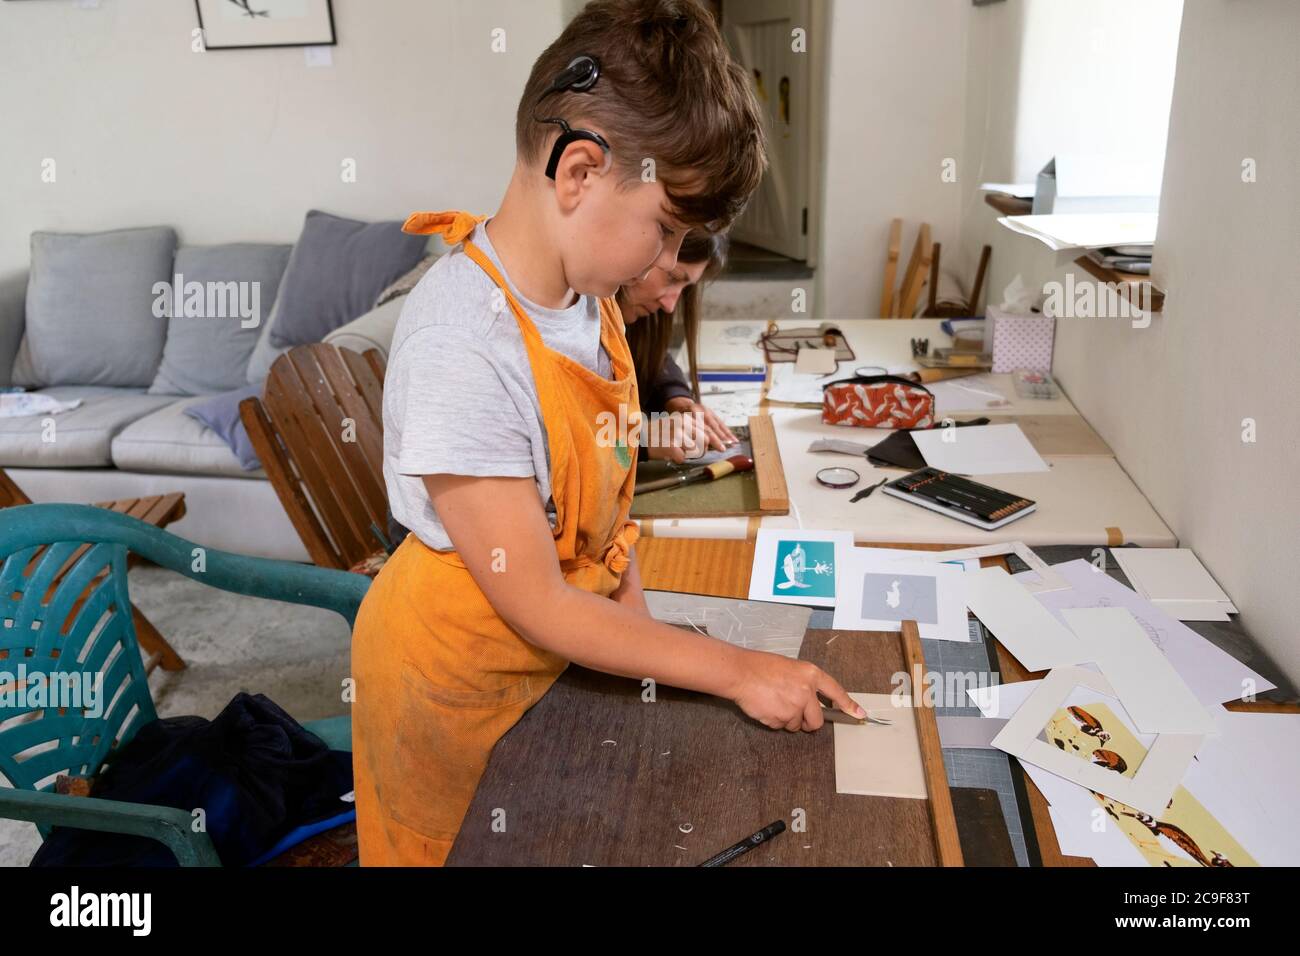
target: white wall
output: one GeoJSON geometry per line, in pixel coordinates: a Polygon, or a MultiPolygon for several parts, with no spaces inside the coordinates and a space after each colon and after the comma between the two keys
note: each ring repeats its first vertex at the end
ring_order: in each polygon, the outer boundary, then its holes
{"type": "Polygon", "coordinates": [[[1135,156],[1163,159],[1182,0],[1008,0],[1008,4],[1023,6],[1012,182],[1031,181],[1052,155],[1099,154],[1122,159],[1135,156]]]}
{"type": "Polygon", "coordinates": [[[890,219],[904,217],[904,266],[920,222],[930,222],[933,238],[955,254],[958,248],[963,178],[975,172],[963,159],[967,21],[981,13],[964,0],[833,0],[829,25],[828,99],[825,117],[824,192],[817,295],[819,319],[876,317],[879,307],[890,219]],[[944,158],[957,159],[957,183],[944,183],[940,179],[944,158]]]}
{"type": "Polygon", "coordinates": [[[190,52],[191,32],[197,25],[194,3],[175,0],[103,0],[99,9],[82,9],[69,0],[0,4],[0,108],[4,139],[0,167],[0,275],[27,267],[29,232],[40,229],[77,231],[157,224],[175,225],[183,242],[295,241],[309,207],[365,219],[400,218],[417,209],[456,207],[486,212],[496,209],[514,163],[514,109],[533,60],[561,29],[562,0],[374,0],[333,3],[338,40],[331,67],[309,68],[301,48],[190,52]],[[507,53],[492,53],[490,30],[506,29],[507,53]],[[341,162],[356,159],[357,183],[341,182],[341,162]],[[56,160],[56,183],[41,182],[42,160],[56,160]]]}
{"type": "Polygon", "coordinates": [[[1300,5],[1291,0],[1196,0],[1184,6],[1153,278],[1167,293],[1165,312],[1145,331],[1120,322],[1060,322],[1055,369],[1076,405],[1112,446],[1118,458],[1186,548],[1193,548],[1242,611],[1242,623],[1292,680],[1300,682],[1300,586],[1293,553],[1300,538],[1300,498],[1295,489],[1300,459],[1300,266],[1300,178],[1295,157],[1300,154],[1300,72],[1296,65],[1296,39],[1300,34],[1300,5]],[[1249,157],[1257,162],[1258,181],[1242,182],[1242,161],[1249,157]],[[1242,443],[1242,420],[1257,422],[1257,443],[1242,443]]]}

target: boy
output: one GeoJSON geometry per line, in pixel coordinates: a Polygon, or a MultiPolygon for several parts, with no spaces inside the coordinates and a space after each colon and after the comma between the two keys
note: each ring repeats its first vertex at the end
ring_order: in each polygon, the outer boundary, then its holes
{"type": "Polygon", "coordinates": [[[441,233],[454,250],[433,267],[407,299],[395,333],[385,384],[385,475],[394,517],[412,531],[378,575],[358,615],[353,642],[355,782],[361,862],[365,865],[442,864],[449,852],[493,745],[551,685],[569,663],[723,696],[771,728],[814,730],[823,724],[817,692],[858,717],[862,712],[834,680],[809,663],[747,650],[653,621],[647,613],[633,552],[638,527],[627,518],[635,477],[634,436],[602,441],[602,421],[626,421],[638,408],[635,375],[613,293],[655,266],[671,271],[689,227],[727,228],[756,188],[765,164],[760,120],[744,72],[730,59],[710,15],[692,0],[599,0],[588,5],[535,64],[517,110],[517,166],[497,215],[487,225],[464,213],[415,214],[407,230],[441,233]]]}

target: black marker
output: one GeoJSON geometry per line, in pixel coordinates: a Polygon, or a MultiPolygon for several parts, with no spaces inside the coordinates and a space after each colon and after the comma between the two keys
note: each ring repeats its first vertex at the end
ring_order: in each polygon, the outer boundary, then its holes
{"type": "Polygon", "coordinates": [[[724,865],[762,844],[786,829],[783,820],[778,820],[759,831],[700,864],[701,867],[715,867],[724,865]]]}

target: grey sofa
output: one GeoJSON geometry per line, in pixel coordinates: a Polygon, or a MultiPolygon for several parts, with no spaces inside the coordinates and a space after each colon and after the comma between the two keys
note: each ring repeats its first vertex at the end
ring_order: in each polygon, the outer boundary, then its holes
{"type": "MultiPolygon", "coordinates": [[[[222,436],[183,412],[211,395],[150,394],[150,386],[141,384],[43,384],[25,335],[29,303],[29,272],[0,278],[0,386],[20,385],[32,392],[64,400],[81,399],[80,407],[51,416],[0,417],[0,465],[34,501],[86,503],[178,491],[186,494],[187,515],[169,529],[200,544],[246,554],[306,562],[309,558],[262,469],[246,472],[222,436]],[[57,427],[58,441],[47,441],[47,420],[52,417],[57,427]]],[[[390,330],[405,299],[396,298],[326,337],[362,351],[368,345],[365,330],[373,325],[390,330]]],[[[274,359],[289,347],[269,343],[273,314],[263,322],[247,365],[247,381],[260,382],[274,359]]],[[[257,246],[283,268],[290,246],[257,246]]],[[[122,354],[137,353],[146,345],[134,342],[122,354]]],[[[150,355],[155,368],[169,359],[150,355]]]]}

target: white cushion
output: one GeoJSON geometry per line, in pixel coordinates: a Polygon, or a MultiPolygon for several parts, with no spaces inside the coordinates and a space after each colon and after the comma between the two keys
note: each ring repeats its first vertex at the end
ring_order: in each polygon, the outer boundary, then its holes
{"type": "Polygon", "coordinates": [[[185,407],[208,399],[206,395],[177,400],[172,399],[170,404],[132,423],[121,431],[112,442],[112,462],[117,468],[129,471],[178,473],[247,478],[266,478],[263,470],[244,471],[235,455],[224,441],[207,426],[185,414],[185,407]]]}
{"type": "Polygon", "coordinates": [[[377,347],[387,359],[395,329],[402,307],[406,301],[406,296],[401,296],[375,308],[327,335],[324,341],[333,345],[362,353],[377,347]]]}

